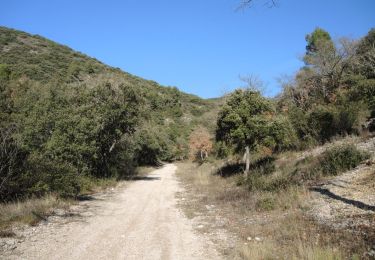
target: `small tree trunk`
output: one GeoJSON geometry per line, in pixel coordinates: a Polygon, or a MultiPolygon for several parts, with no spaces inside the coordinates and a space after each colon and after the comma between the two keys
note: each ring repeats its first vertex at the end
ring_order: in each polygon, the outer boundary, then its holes
{"type": "Polygon", "coordinates": [[[245,149],[244,160],[246,165],[245,170],[245,177],[247,180],[248,176],[250,167],[250,150],[248,146],[247,145],[245,149]]]}
{"type": "Polygon", "coordinates": [[[114,149],[117,142],[116,143],[116,139],[111,146],[109,150],[109,153],[111,153],[113,149],[114,149]]]}

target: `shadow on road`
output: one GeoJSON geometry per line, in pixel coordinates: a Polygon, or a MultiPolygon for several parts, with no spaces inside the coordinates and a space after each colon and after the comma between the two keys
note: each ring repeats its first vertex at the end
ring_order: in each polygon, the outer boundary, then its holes
{"type": "Polygon", "coordinates": [[[310,189],[310,190],[321,193],[321,194],[329,197],[333,199],[341,201],[345,203],[356,207],[361,209],[366,210],[375,211],[375,206],[370,205],[363,203],[363,202],[345,198],[333,193],[327,189],[323,188],[315,187],[311,188],[310,189]]]}
{"type": "Polygon", "coordinates": [[[84,194],[80,194],[82,195],[78,195],[76,198],[76,200],[81,201],[88,201],[97,200],[96,198],[90,195],[84,194]]]}
{"type": "Polygon", "coordinates": [[[135,176],[131,178],[129,178],[129,181],[151,181],[160,180],[160,177],[156,177],[144,176],[135,176]]]}

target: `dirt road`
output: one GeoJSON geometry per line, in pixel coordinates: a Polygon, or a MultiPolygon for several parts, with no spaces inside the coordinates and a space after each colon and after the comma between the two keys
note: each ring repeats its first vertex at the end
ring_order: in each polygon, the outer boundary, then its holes
{"type": "Polygon", "coordinates": [[[18,244],[11,254],[6,256],[7,259],[151,259],[221,259],[209,241],[195,232],[192,222],[185,217],[177,207],[176,191],[180,193],[181,189],[174,175],[177,167],[171,163],[145,177],[131,183],[125,187],[121,188],[109,197],[100,198],[87,202],[86,216],[67,223],[45,224],[37,228],[32,237],[18,244]]]}

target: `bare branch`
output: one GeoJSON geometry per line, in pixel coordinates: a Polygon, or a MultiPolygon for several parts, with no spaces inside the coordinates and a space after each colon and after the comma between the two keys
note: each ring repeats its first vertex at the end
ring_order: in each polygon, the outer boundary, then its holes
{"type": "Polygon", "coordinates": [[[248,89],[255,91],[257,91],[263,94],[265,93],[266,87],[263,81],[257,75],[249,74],[251,75],[243,76],[239,75],[239,79],[246,84],[246,85],[242,87],[248,89]]]}
{"type": "MultiPolygon", "coordinates": [[[[241,0],[241,1],[239,5],[236,10],[243,10],[249,8],[251,8],[254,4],[255,0],[241,0]]],[[[277,6],[277,0],[263,0],[264,3],[262,4],[268,8],[273,8],[277,6]]]]}

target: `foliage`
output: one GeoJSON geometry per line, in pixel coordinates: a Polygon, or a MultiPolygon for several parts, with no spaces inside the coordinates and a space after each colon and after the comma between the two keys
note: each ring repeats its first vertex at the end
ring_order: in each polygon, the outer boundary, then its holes
{"type": "MultiPolygon", "coordinates": [[[[268,135],[272,138],[272,146],[270,145],[273,150],[278,152],[296,148],[297,144],[297,138],[295,130],[292,125],[290,121],[287,117],[283,116],[276,116],[276,117],[272,119],[272,121],[268,130],[269,131],[268,135]]],[[[267,140],[271,140],[270,138],[267,140]]]]}
{"type": "Polygon", "coordinates": [[[309,55],[310,55],[317,52],[322,46],[324,44],[328,43],[333,44],[330,36],[329,33],[321,28],[317,28],[310,34],[306,35],[305,39],[306,39],[307,44],[306,49],[306,54],[309,55]]]}
{"type": "Polygon", "coordinates": [[[375,77],[375,28],[374,28],[369,31],[367,35],[361,39],[356,50],[356,54],[358,58],[354,66],[351,68],[355,74],[359,74],[369,79],[374,79],[375,77]]]}
{"type": "Polygon", "coordinates": [[[368,125],[365,121],[371,120],[375,113],[374,86],[372,69],[374,69],[374,30],[370,31],[367,36],[357,42],[347,39],[340,39],[336,44],[332,41],[328,33],[322,29],[318,28],[306,37],[307,42],[305,60],[307,65],[297,73],[295,79],[284,84],[284,90],[278,99],[277,107],[280,113],[285,113],[288,117],[297,134],[299,141],[299,148],[303,148],[320,143],[330,141],[334,136],[360,133],[362,125],[368,125]]]}
{"type": "Polygon", "coordinates": [[[165,133],[160,129],[155,129],[150,126],[146,128],[139,129],[135,135],[135,146],[134,150],[135,158],[136,162],[140,165],[157,165],[160,163],[159,160],[171,160],[173,156],[170,152],[172,148],[170,147],[172,144],[169,140],[165,133]]]}
{"type": "Polygon", "coordinates": [[[10,74],[11,71],[10,71],[9,67],[5,64],[0,64],[0,81],[5,81],[9,80],[10,74]]]}
{"type": "Polygon", "coordinates": [[[250,165],[250,169],[254,172],[264,175],[267,175],[273,173],[275,170],[275,163],[274,163],[276,158],[273,156],[264,156],[266,157],[262,157],[254,162],[250,165]]]}
{"type": "MultiPolygon", "coordinates": [[[[85,186],[88,179],[97,178],[121,178],[134,172],[134,167],[138,164],[154,164],[162,160],[173,160],[188,157],[188,141],[190,133],[201,121],[198,117],[207,114],[205,125],[213,130],[213,122],[216,112],[211,113],[211,109],[217,108],[216,101],[206,101],[198,97],[180,92],[176,87],[164,87],[152,81],[148,81],[107,66],[92,58],[39,36],[0,27],[0,130],[5,133],[10,126],[15,126],[6,144],[17,148],[17,154],[11,164],[17,164],[17,171],[11,174],[12,178],[7,178],[1,188],[0,199],[7,200],[54,192],[64,196],[76,196],[85,186]]],[[[1,175],[2,181],[7,174],[8,170],[2,170],[1,175]]]]}
{"type": "Polygon", "coordinates": [[[121,148],[122,137],[133,133],[137,119],[138,108],[134,105],[139,103],[137,96],[131,88],[126,88],[121,85],[114,87],[109,84],[99,85],[91,89],[85,88],[80,85],[76,86],[58,85],[42,85],[27,82],[12,95],[14,106],[11,118],[18,127],[18,131],[12,135],[22,150],[26,157],[26,165],[15,174],[17,187],[13,187],[10,181],[6,182],[4,190],[12,190],[5,198],[9,198],[28,194],[41,195],[51,192],[57,192],[63,196],[75,196],[79,193],[81,176],[92,175],[98,177],[108,177],[116,174],[118,178],[121,173],[117,169],[119,155],[126,152],[126,147],[121,148]]]}
{"type": "Polygon", "coordinates": [[[258,92],[250,89],[238,90],[231,94],[222,110],[220,111],[217,123],[216,140],[223,142],[227,145],[235,145],[237,152],[248,146],[254,150],[261,147],[267,147],[274,151],[279,151],[293,147],[296,140],[296,136],[293,128],[287,117],[279,116],[275,116],[272,103],[258,92]]]}
{"type": "Polygon", "coordinates": [[[202,160],[206,159],[209,153],[212,151],[213,145],[211,141],[211,137],[207,129],[201,126],[199,126],[190,134],[189,141],[190,159],[195,160],[197,159],[202,160]]]}
{"type": "Polygon", "coordinates": [[[13,135],[16,130],[16,126],[7,126],[9,127],[0,128],[0,198],[4,199],[10,197],[15,197],[16,193],[14,192],[19,189],[20,185],[22,188],[22,177],[21,179],[20,174],[25,164],[25,153],[21,149],[18,142],[13,138],[13,135]]]}
{"type": "Polygon", "coordinates": [[[364,160],[369,158],[368,154],[360,151],[353,145],[343,145],[345,146],[340,146],[332,148],[324,152],[321,156],[319,162],[322,171],[324,175],[336,175],[338,174],[354,168],[358,165],[364,160]]]}
{"type": "Polygon", "coordinates": [[[266,127],[267,127],[268,119],[271,116],[272,110],[270,102],[265,98],[261,96],[259,92],[251,90],[243,90],[239,89],[232,93],[227,102],[220,112],[217,123],[216,138],[217,141],[223,141],[229,144],[234,144],[238,150],[242,150],[245,146],[249,146],[254,149],[257,145],[262,143],[266,136],[264,135],[266,127]]]}

